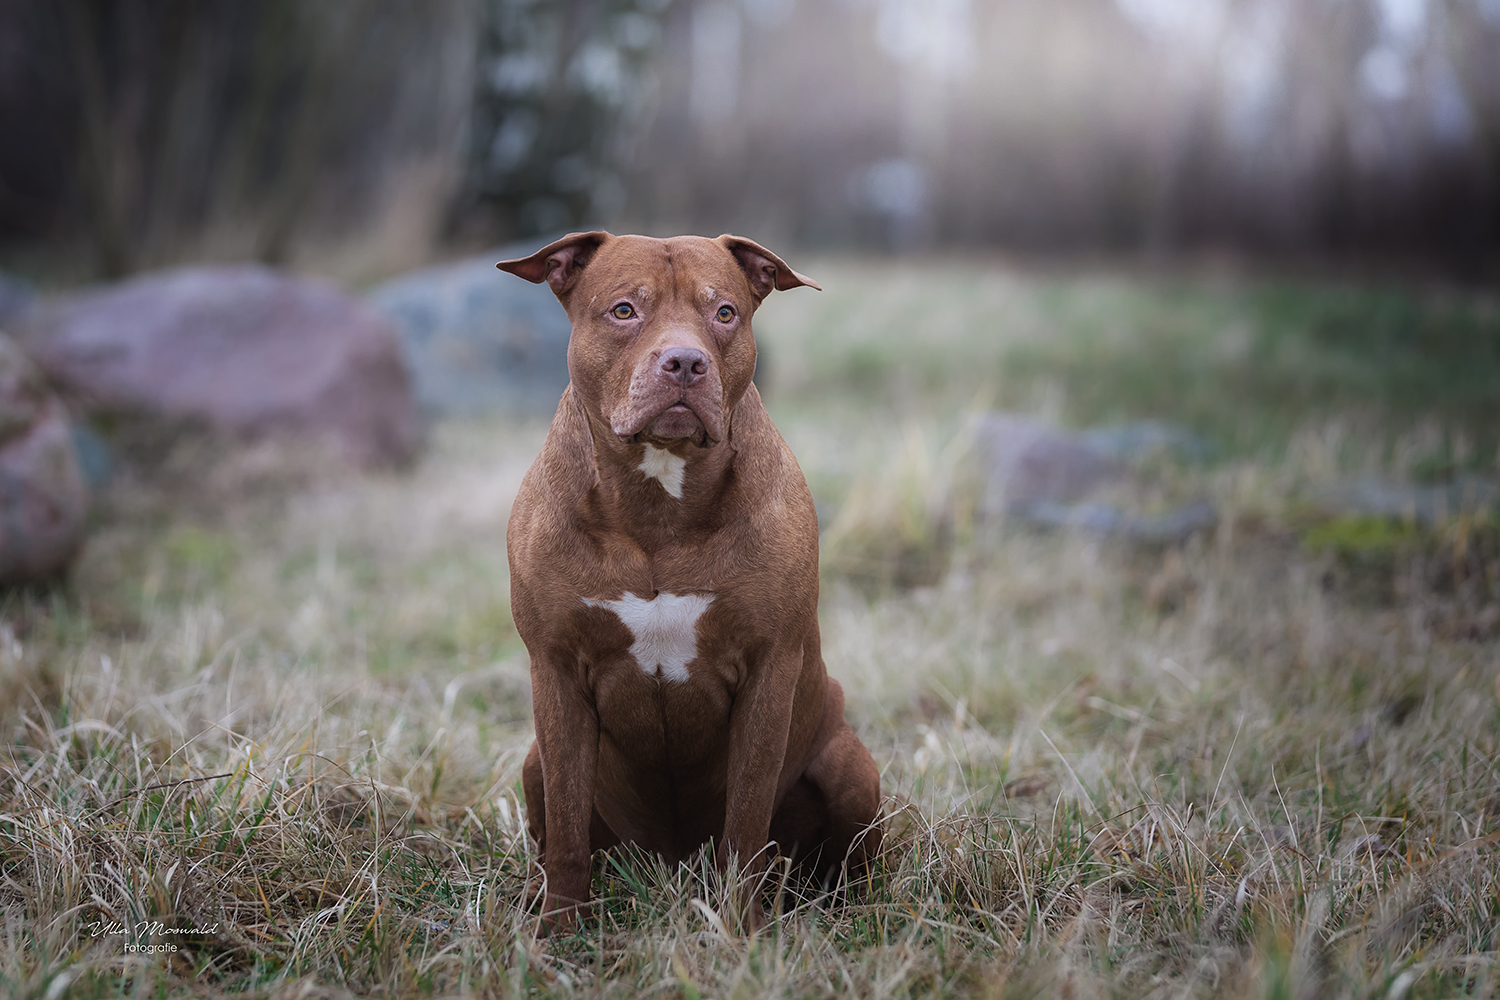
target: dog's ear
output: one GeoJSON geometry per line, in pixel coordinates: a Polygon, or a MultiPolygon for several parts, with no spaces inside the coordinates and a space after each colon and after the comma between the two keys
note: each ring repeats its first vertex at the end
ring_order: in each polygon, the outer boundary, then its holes
{"type": "Polygon", "coordinates": [[[578,276],[600,246],[615,237],[603,230],[584,233],[574,233],[557,240],[528,257],[498,262],[496,267],[535,283],[547,282],[557,296],[562,297],[574,284],[578,276]]]}
{"type": "Polygon", "coordinates": [[[795,287],[806,286],[821,291],[821,286],[813,280],[795,271],[776,255],[751,240],[725,233],[715,241],[726,248],[736,259],[748,278],[751,288],[758,300],[763,300],[772,290],[787,290],[795,287]]]}

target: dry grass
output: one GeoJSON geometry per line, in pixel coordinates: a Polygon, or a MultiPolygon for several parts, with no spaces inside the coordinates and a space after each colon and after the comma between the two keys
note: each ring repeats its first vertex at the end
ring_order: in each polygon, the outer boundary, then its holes
{"type": "MultiPolygon", "coordinates": [[[[544,430],[539,425],[463,424],[436,427],[429,456],[408,476],[355,480],[261,475],[252,459],[200,465],[190,454],[157,482],[118,481],[105,502],[86,558],[67,590],[6,596],[0,614],[0,993],[40,997],[249,992],[274,995],[1027,996],[1495,996],[1500,978],[1500,645],[1493,622],[1500,571],[1494,525],[1467,520],[1372,551],[1309,546],[1299,491],[1354,468],[1405,472],[1453,436],[1450,423],[1366,424],[1368,407],[1301,416],[1283,445],[1169,473],[1226,512],[1216,533],[1155,550],[974,522],[964,501],[964,413],[991,401],[1069,415],[1070,375],[1009,384],[1002,373],[932,395],[899,361],[922,346],[858,338],[871,309],[915,310],[924,285],[832,268],[865,299],[787,300],[765,318],[773,407],[825,507],[824,651],[883,770],[892,837],[874,876],[831,902],[784,885],[772,929],[749,941],[722,932],[723,882],[702,861],[676,868],[623,851],[599,859],[600,918],[565,941],[535,938],[536,873],[517,786],[530,731],[526,657],[510,623],[502,534],[510,497],[544,430]],[[800,381],[809,355],[857,372],[833,394],[800,381]],[[829,340],[804,352],[798,337],[823,322],[829,340]]],[[[957,275],[971,297],[933,309],[934,339],[990,336],[974,317],[1021,316],[1011,347],[1045,342],[1053,284],[978,270],[957,275]]],[[[1065,283],[1069,303],[1121,290],[1065,283]]]]}

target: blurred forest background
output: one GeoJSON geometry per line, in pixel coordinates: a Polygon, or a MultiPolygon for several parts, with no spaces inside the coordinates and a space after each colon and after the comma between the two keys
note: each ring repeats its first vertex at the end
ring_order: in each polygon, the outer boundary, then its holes
{"type": "Polygon", "coordinates": [[[256,257],[369,281],[458,245],[471,248],[585,225],[650,231],[743,232],[771,244],[907,252],[949,247],[1162,255],[1230,250],[1250,256],[1418,261],[1464,279],[1493,275],[1500,222],[1500,0],[442,0],[372,3],[349,0],[155,0],[149,3],[0,1],[0,254],[18,271],[113,276],[181,260],[256,257]]]}

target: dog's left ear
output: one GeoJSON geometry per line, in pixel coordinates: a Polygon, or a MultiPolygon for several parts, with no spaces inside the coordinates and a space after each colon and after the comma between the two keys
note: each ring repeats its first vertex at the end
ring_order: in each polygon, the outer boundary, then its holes
{"type": "Polygon", "coordinates": [[[498,262],[496,267],[535,283],[546,281],[560,299],[571,288],[579,274],[602,244],[614,238],[611,234],[601,231],[573,233],[544,247],[529,257],[498,262]]]}
{"type": "Polygon", "coordinates": [[[786,290],[805,285],[821,292],[821,286],[813,280],[795,271],[776,255],[751,240],[725,233],[715,241],[726,248],[736,259],[746,274],[753,292],[758,300],[763,300],[772,290],[786,290]]]}

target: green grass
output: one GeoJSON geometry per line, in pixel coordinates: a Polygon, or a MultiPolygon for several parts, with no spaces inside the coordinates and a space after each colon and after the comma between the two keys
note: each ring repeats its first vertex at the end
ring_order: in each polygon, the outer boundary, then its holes
{"type": "Polygon", "coordinates": [[[1156,418],[1176,422],[1213,438],[1225,454],[1275,458],[1298,429],[1336,417],[1391,438],[1424,420],[1442,428],[1427,460],[1434,475],[1453,463],[1493,467],[1500,435],[1500,296],[1429,289],[1272,282],[1192,281],[1182,277],[1145,280],[1100,275],[1028,274],[971,263],[885,268],[877,282],[843,261],[828,261],[820,270],[827,291],[812,305],[771,300],[763,310],[790,321],[777,324],[769,348],[773,391],[802,406],[849,411],[849,398],[877,399],[925,414],[951,412],[979,394],[1006,408],[1049,411],[1074,426],[1156,418]]]}
{"type": "Polygon", "coordinates": [[[822,900],[794,882],[775,885],[772,926],[752,939],[725,932],[733,886],[701,856],[679,867],[627,849],[596,859],[597,915],[569,938],[536,937],[537,873],[518,784],[531,727],[526,658],[509,618],[503,533],[511,496],[545,428],[485,421],[437,426],[426,458],[409,474],[347,479],[297,463],[182,452],[151,482],[126,474],[102,500],[88,549],[67,588],[0,597],[0,994],[20,997],[227,994],[278,996],[978,996],[1496,997],[1500,975],[1500,543],[1493,524],[1469,517],[1434,526],[1310,514],[1304,492],[1352,474],[1437,479],[1457,469],[1496,475],[1487,414],[1495,384],[1493,300],[1442,293],[1026,274],[977,264],[861,265],[802,261],[829,292],[776,295],[757,319],[768,362],[767,401],[825,508],[822,629],[829,670],[845,683],[849,716],[881,766],[889,836],[870,878],[822,900]],[[1025,532],[973,517],[967,420],[989,405],[1053,416],[1076,425],[1144,417],[1180,421],[1220,442],[1211,462],[1154,469],[1172,492],[1210,497],[1225,515],[1218,529],[1176,546],[1136,548],[1071,534],[1025,532]]]}

